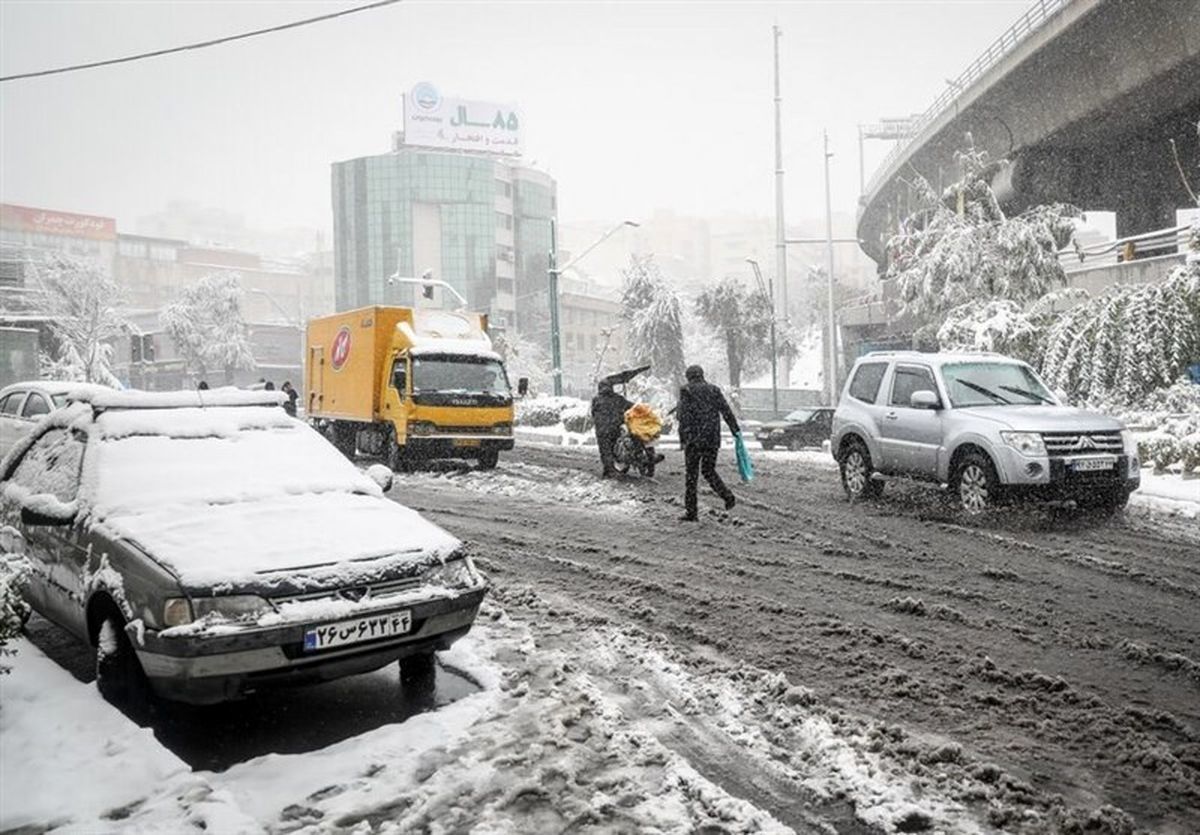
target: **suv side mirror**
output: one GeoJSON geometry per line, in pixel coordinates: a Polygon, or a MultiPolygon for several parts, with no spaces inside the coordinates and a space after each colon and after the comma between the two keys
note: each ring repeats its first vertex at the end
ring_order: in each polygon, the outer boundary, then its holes
{"type": "Polygon", "coordinates": [[[935,392],[928,390],[918,390],[913,392],[910,398],[910,404],[913,408],[935,410],[940,409],[940,400],[935,392]]]}
{"type": "Polygon", "coordinates": [[[21,521],[24,526],[68,526],[74,523],[74,519],[72,516],[62,516],[50,515],[33,510],[28,507],[22,507],[21,512],[21,521]]]}

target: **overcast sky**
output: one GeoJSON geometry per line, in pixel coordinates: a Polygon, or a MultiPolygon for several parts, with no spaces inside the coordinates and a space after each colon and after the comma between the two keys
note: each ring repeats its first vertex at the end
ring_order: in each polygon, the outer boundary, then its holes
{"type": "MultiPolygon", "coordinates": [[[[719,3],[402,3],[305,28],[136,63],[0,85],[0,200],[117,217],[120,229],[132,232],[137,218],[178,197],[244,214],[253,226],[330,228],[330,162],[388,151],[391,132],[400,127],[403,92],[419,81],[430,80],[446,95],[517,103],[522,108],[526,159],[557,177],[562,222],[646,217],[655,207],[701,215],[773,212],[772,22],[781,25],[786,200],[789,219],[822,214],[821,129],[828,126],[831,140],[835,210],[853,212],[858,192],[857,123],[922,111],[965,66],[1025,10],[1027,2],[935,2],[719,3]]],[[[351,7],[355,2],[63,2],[0,0],[0,74],[4,75],[182,44],[351,7]]],[[[886,149],[882,143],[868,144],[867,173],[886,149]]]]}

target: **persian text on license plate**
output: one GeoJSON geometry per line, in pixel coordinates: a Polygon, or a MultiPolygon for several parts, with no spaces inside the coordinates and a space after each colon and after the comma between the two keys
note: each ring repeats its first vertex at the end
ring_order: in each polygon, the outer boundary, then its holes
{"type": "Polygon", "coordinates": [[[1116,463],[1114,458],[1087,458],[1085,459],[1076,459],[1072,465],[1074,470],[1079,471],[1096,471],[1112,469],[1116,463]]]}
{"type": "Polygon", "coordinates": [[[312,627],[306,630],[304,636],[304,651],[314,651],[376,639],[407,634],[411,628],[411,611],[405,610],[312,627]]]}

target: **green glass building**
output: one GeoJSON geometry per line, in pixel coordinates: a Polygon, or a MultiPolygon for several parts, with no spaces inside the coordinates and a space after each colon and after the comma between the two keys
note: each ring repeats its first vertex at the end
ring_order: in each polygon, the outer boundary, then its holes
{"type": "Polygon", "coordinates": [[[387,283],[392,274],[418,277],[428,270],[460,292],[473,310],[489,313],[493,327],[519,326],[516,313],[534,299],[546,286],[551,219],[556,211],[556,183],[548,175],[521,165],[517,159],[398,145],[394,152],[333,163],[332,170],[335,292],[338,311],[374,304],[405,304],[413,301],[414,287],[387,283]]]}

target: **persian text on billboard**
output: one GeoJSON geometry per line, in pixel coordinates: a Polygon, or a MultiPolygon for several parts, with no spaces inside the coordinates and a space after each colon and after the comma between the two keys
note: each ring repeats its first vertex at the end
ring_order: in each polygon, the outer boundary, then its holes
{"type": "Polygon", "coordinates": [[[80,238],[99,240],[113,240],[116,236],[115,220],[111,218],[45,210],[11,204],[0,204],[0,224],[3,228],[38,233],[45,233],[80,238]]]}
{"type": "Polygon", "coordinates": [[[422,83],[413,88],[405,98],[404,115],[405,144],[412,145],[511,155],[520,155],[520,112],[513,106],[494,103],[442,97],[433,85],[422,83]]]}

